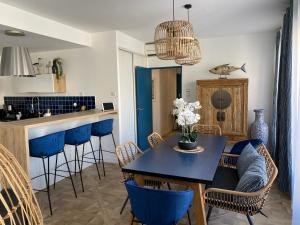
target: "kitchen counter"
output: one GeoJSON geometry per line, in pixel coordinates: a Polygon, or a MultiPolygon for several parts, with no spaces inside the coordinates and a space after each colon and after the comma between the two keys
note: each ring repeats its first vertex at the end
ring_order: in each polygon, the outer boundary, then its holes
{"type": "Polygon", "coordinates": [[[86,121],[99,121],[103,117],[115,114],[117,114],[117,111],[104,111],[96,110],[91,110],[79,112],[71,113],[56,115],[48,117],[35,118],[17,121],[7,122],[0,122],[0,144],[4,145],[8,150],[12,152],[19,162],[24,169],[28,172],[29,170],[29,138],[29,130],[40,129],[38,128],[58,126],[65,123],[71,123],[75,120],[77,124],[83,123],[86,121]]]}

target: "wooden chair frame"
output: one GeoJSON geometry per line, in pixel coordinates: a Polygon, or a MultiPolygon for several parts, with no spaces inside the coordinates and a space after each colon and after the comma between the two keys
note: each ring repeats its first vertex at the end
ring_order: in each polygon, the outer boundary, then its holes
{"type": "MultiPolygon", "coordinates": [[[[266,162],[266,166],[268,179],[267,185],[261,189],[255,192],[248,193],[222,189],[212,188],[208,188],[204,193],[204,198],[206,203],[210,208],[209,212],[213,207],[220,208],[231,211],[247,215],[250,224],[253,224],[250,217],[258,213],[262,214],[262,209],[267,198],[273,183],[278,173],[277,168],[265,146],[262,144],[257,147],[258,153],[264,157],[266,162]]],[[[219,166],[228,168],[237,169],[236,164],[237,158],[240,156],[227,153],[224,153],[220,161],[219,166]]]]}
{"type": "Polygon", "coordinates": [[[150,135],[149,135],[147,139],[148,139],[148,142],[151,147],[152,148],[153,148],[163,141],[163,139],[159,133],[155,132],[154,132],[150,135]]]}
{"type": "Polygon", "coordinates": [[[209,125],[199,124],[195,124],[194,126],[193,124],[192,131],[194,131],[201,134],[206,134],[217,135],[221,136],[222,134],[221,127],[218,125],[209,125]]]}
{"type": "Polygon", "coordinates": [[[0,184],[1,188],[0,199],[0,203],[6,212],[5,215],[0,216],[0,225],[11,224],[18,224],[39,225],[43,225],[43,219],[42,214],[35,196],[32,189],[30,180],[24,170],[13,155],[4,146],[0,144],[0,184]]]}

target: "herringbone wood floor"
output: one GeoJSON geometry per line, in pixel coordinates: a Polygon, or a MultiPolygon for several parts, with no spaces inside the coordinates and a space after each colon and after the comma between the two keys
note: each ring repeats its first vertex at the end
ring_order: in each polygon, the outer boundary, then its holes
{"type": "MultiPolygon", "coordinates": [[[[81,190],[80,180],[78,175],[74,178],[77,190],[78,198],[74,197],[70,181],[66,179],[58,183],[55,190],[51,189],[53,212],[53,216],[49,215],[48,203],[46,193],[38,193],[37,196],[41,206],[44,216],[46,225],[118,225],[129,224],[129,216],[130,204],[127,205],[126,209],[122,215],[119,214],[120,208],[126,196],[126,192],[121,180],[121,174],[118,165],[110,164],[106,164],[107,172],[106,177],[99,181],[97,175],[95,166],[87,168],[84,172],[84,178],[85,190],[84,194],[81,190]]],[[[274,187],[265,206],[264,211],[269,218],[258,215],[254,217],[255,225],[287,225],[291,224],[291,216],[290,201],[287,195],[279,192],[276,187],[274,187]]],[[[212,214],[209,225],[244,225],[248,224],[245,216],[221,210],[215,209],[212,214]]],[[[179,225],[188,224],[185,217],[179,225]]]]}

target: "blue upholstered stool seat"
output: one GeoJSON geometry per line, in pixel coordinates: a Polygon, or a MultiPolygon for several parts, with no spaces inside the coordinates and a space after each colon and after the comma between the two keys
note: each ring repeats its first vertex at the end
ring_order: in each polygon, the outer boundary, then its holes
{"type": "Polygon", "coordinates": [[[60,132],[59,132],[30,140],[29,142],[30,156],[33,157],[49,157],[57,154],[63,151],[64,147],[65,133],[64,131],[60,132]]]}
{"type": "MultiPolygon", "coordinates": [[[[75,175],[79,172],[81,181],[82,190],[84,193],[84,188],[82,172],[83,168],[83,163],[88,163],[97,165],[96,166],[97,171],[99,179],[100,180],[101,179],[100,174],[92,144],[91,140],[91,136],[92,124],[87,124],[72,129],[66,130],[65,140],[65,144],[71,145],[75,146],[75,159],[71,161],[75,163],[75,172],[74,170],[75,175]],[[85,152],[85,145],[88,141],[89,142],[91,147],[91,151],[89,152],[85,152]],[[82,153],[80,158],[79,151],[78,152],[79,145],[82,145],[82,153]],[[92,152],[93,158],[88,157],[85,155],[91,154],[92,152]],[[87,160],[91,159],[95,162],[93,162],[87,160]],[[77,166],[78,164],[78,169],[79,171],[77,171],[77,166]]],[[[55,170],[61,166],[63,165],[64,164],[57,166],[55,170]]]]}
{"type": "Polygon", "coordinates": [[[74,145],[80,145],[85,143],[89,141],[91,137],[91,130],[92,126],[91,124],[87,124],[82,126],[67,130],[66,131],[65,140],[65,144],[74,145]]]}
{"type": "Polygon", "coordinates": [[[101,138],[105,136],[110,135],[112,136],[113,143],[115,148],[116,146],[113,133],[113,119],[111,118],[109,119],[101,120],[101,121],[93,123],[92,126],[92,130],[91,132],[92,136],[95,136],[99,138],[99,164],[101,160],[102,162],[102,164],[104,176],[105,176],[105,170],[104,161],[103,152],[107,152],[113,154],[115,154],[114,148],[112,151],[104,150],[102,149],[101,138]]]}
{"type": "Polygon", "coordinates": [[[162,190],[147,188],[138,186],[134,181],[130,180],[125,183],[126,188],[128,193],[132,209],[134,215],[141,223],[149,225],[170,225],[177,224],[178,221],[182,219],[187,212],[191,205],[193,200],[193,190],[178,191],[162,190]]]}
{"type": "Polygon", "coordinates": [[[77,196],[75,188],[68,163],[66,155],[64,151],[65,137],[65,131],[62,131],[37,138],[29,140],[29,146],[30,156],[42,159],[44,174],[33,177],[32,180],[40,177],[44,175],[47,191],[49,205],[51,216],[52,214],[52,209],[50,195],[50,174],[54,174],[50,172],[50,160],[49,160],[51,156],[56,156],[55,170],[54,179],[54,188],[55,186],[56,176],[58,176],[57,171],[57,161],[59,153],[63,153],[64,155],[67,167],[67,171],[63,171],[68,173],[69,176],[58,175],[61,177],[69,178],[71,181],[74,193],[77,199],[77,196]],[[45,160],[47,160],[47,170],[46,165],[45,160]]]}
{"type": "Polygon", "coordinates": [[[113,128],[113,119],[106,119],[92,124],[92,135],[95,136],[101,137],[106,136],[112,134],[113,128]]]}

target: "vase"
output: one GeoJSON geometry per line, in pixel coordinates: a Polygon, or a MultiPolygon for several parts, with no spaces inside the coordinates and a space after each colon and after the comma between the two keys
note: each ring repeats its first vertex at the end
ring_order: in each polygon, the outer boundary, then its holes
{"type": "Polygon", "coordinates": [[[183,142],[179,141],[178,143],[178,147],[181,149],[186,150],[192,150],[197,148],[197,141],[193,142],[183,142]]]}
{"type": "Polygon", "coordinates": [[[255,114],[255,120],[251,125],[250,132],[252,140],[253,139],[261,139],[266,146],[268,142],[268,126],[266,122],[264,120],[264,109],[256,109],[254,110],[255,114]]]}

